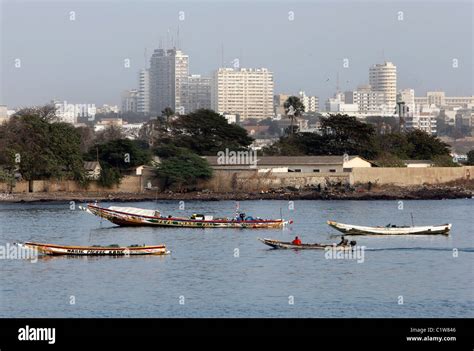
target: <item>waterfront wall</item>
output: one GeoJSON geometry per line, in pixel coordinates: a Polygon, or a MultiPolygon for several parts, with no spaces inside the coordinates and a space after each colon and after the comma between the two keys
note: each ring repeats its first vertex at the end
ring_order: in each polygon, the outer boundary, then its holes
{"type": "MultiPolygon", "coordinates": [[[[465,167],[441,167],[419,168],[353,168],[352,172],[336,173],[259,173],[255,170],[241,171],[215,170],[212,179],[198,183],[197,189],[223,193],[236,192],[259,192],[288,187],[299,188],[310,186],[315,187],[319,185],[323,188],[333,184],[349,184],[354,185],[371,183],[375,185],[393,185],[402,186],[443,184],[452,181],[474,179],[474,165],[465,167]]],[[[125,176],[120,184],[111,188],[105,188],[94,182],[90,182],[87,188],[82,187],[77,182],[69,180],[60,181],[54,180],[41,180],[33,181],[32,188],[33,192],[79,192],[83,191],[117,193],[139,193],[144,191],[145,181],[141,176],[125,176]]],[[[13,193],[28,193],[29,185],[27,181],[17,182],[13,189],[13,193]]],[[[6,183],[0,183],[0,192],[8,192],[9,188],[6,183]]],[[[153,181],[155,187],[157,182],[153,181]]]]}
{"type": "MultiPolygon", "coordinates": [[[[126,193],[138,193],[143,191],[144,183],[141,176],[124,176],[122,179],[120,184],[112,187],[113,188],[107,188],[100,186],[96,181],[91,181],[86,188],[81,186],[80,184],[72,180],[36,180],[32,182],[32,192],[38,193],[39,192],[77,192],[86,191],[97,192],[126,193]]],[[[20,182],[16,182],[12,190],[13,193],[29,193],[29,181],[22,181],[20,182]]],[[[8,184],[4,183],[0,183],[0,192],[8,192],[8,184]]]]}
{"type": "Polygon", "coordinates": [[[432,185],[441,184],[453,181],[474,179],[474,166],[466,166],[464,167],[440,167],[418,168],[354,168],[350,175],[350,183],[354,185],[368,183],[369,181],[374,184],[383,185],[391,184],[400,186],[423,185],[432,185]]]}
{"type": "Polygon", "coordinates": [[[214,192],[258,192],[287,187],[302,188],[308,186],[318,186],[325,187],[330,184],[336,183],[340,183],[344,184],[350,182],[349,173],[341,173],[337,174],[333,173],[275,173],[268,172],[264,173],[259,173],[255,170],[241,171],[215,170],[212,179],[198,184],[198,188],[210,190],[214,192]]]}

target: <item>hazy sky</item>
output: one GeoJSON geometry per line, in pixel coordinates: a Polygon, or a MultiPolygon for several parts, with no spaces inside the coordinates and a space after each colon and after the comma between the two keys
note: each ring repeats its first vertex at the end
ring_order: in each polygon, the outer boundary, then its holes
{"type": "Polygon", "coordinates": [[[161,40],[166,47],[168,30],[175,37],[179,25],[181,49],[190,56],[190,73],[208,75],[222,63],[221,52],[223,47],[225,64],[230,67],[233,59],[239,58],[241,67],[266,67],[274,72],[275,92],[297,93],[300,89],[319,97],[322,101],[334,93],[336,85],[336,75],[339,71],[341,91],[351,89],[368,82],[368,69],[371,64],[390,60],[398,66],[398,88],[414,88],[417,97],[431,90],[444,90],[450,95],[473,95],[473,2],[434,1],[410,2],[393,1],[375,2],[347,1],[326,2],[318,1],[295,2],[291,1],[196,1],[180,2],[150,1],[2,1],[1,3],[1,82],[0,103],[11,107],[45,103],[54,98],[72,103],[119,104],[121,91],[137,87],[137,71],[145,65],[144,51],[146,47],[149,57],[161,40]],[[349,68],[343,68],[344,58],[349,59],[349,68]],[[75,21],[70,21],[70,11],[75,11],[75,21]],[[130,60],[131,68],[123,67],[126,59],[130,60]],[[453,59],[458,59],[458,67],[453,69],[453,59]],[[398,20],[399,11],[403,11],[403,21],[398,20]],[[179,19],[180,11],[184,11],[184,21],[179,19]],[[291,10],[295,19],[289,20],[291,10]]]}

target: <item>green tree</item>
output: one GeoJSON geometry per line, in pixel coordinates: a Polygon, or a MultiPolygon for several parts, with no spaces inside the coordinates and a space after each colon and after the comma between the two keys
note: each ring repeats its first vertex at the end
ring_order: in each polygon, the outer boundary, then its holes
{"type": "Polygon", "coordinates": [[[436,137],[425,132],[420,130],[415,130],[406,134],[407,142],[412,145],[411,153],[407,156],[412,159],[422,159],[433,160],[437,156],[449,156],[450,154],[449,145],[443,142],[436,137]]]}
{"type": "Polygon", "coordinates": [[[474,150],[470,150],[467,154],[467,165],[474,165],[474,150]]]}
{"type": "Polygon", "coordinates": [[[350,155],[359,155],[371,159],[375,158],[378,152],[374,138],[375,134],[375,130],[372,125],[359,121],[354,117],[343,114],[337,114],[321,118],[321,126],[322,134],[325,139],[326,144],[324,152],[328,154],[341,155],[346,153],[350,155]]]}
{"type": "Polygon", "coordinates": [[[391,153],[387,152],[381,152],[378,156],[374,161],[377,166],[382,167],[405,167],[405,164],[402,159],[391,153]]]}
{"type": "Polygon", "coordinates": [[[163,156],[167,154],[167,158],[163,158],[156,171],[158,177],[162,179],[165,188],[172,188],[181,191],[189,189],[195,186],[199,180],[209,179],[212,175],[212,169],[208,164],[207,160],[183,148],[175,148],[172,147],[165,150],[160,150],[159,154],[163,156]]]}
{"type": "Polygon", "coordinates": [[[53,178],[60,179],[75,179],[85,183],[85,177],[80,146],[80,134],[71,124],[57,122],[50,105],[46,106],[24,109],[19,111],[0,127],[0,164],[11,172],[17,171],[28,181],[53,178]]]}
{"type": "Polygon", "coordinates": [[[246,150],[253,140],[247,133],[245,129],[235,124],[229,124],[225,118],[212,110],[205,109],[201,109],[186,115],[182,115],[177,118],[170,124],[171,130],[171,137],[167,140],[161,142],[164,143],[171,143],[179,147],[183,147],[191,150],[199,155],[216,155],[218,151],[227,149],[237,151],[242,150],[246,150]]]}
{"type": "Polygon", "coordinates": [[[406,134],[396,132],[383,135],[378,135],[375,137],[375,141],[378,146],[378,149],[385,153],[389,153],[396,157],[400,159],[405,160],[410,158],[413,152],[414,145],[409,142],[407,138],[406,134]]]}
{"type": "Polygon", "coordinates": [[[98,150],[98,157],[101,164],[118,170],[121,172],[131,168],[150,163],[152,154],[146,143],[139,140],[115,139],[91,148],[85,158],[90,161],[95,161],[97,157],[97,148],[98,150]]]}

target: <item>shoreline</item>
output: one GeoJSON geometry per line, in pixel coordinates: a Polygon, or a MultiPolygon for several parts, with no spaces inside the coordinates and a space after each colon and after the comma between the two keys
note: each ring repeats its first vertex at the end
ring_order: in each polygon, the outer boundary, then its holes
{"type": "Polygon", "coordinates": [[[50,202],[92,202],[96,201],[117,202],[131,202],[148,201],[169,200],[227,201],[232,200],[236,201],[255,200],[348,200],[359,201],[382,200],[432,200],[453,199],[472,198],[474,194],[473,190],[458,186],[402,187],[393,187],[379,187],[369,190],[359,188],[358,190],[331,189],[324,191],[318,191],[311,189],[294,190],[282,189],[271,191],[255,193],[234,192],[230,193],[217,193],[206,191],[198,191],[182,193],[169,192],[154,193],[150,191],[142,193],[118,193],[96,192],[65,192],[43,193],[30,193],[0,194],[0,203],[27,203],[50,202]]]}

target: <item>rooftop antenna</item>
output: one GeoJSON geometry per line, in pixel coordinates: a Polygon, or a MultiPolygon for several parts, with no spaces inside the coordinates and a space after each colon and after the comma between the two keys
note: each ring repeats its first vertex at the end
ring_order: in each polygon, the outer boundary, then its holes
{"type": "Polygon", "coordinates": [[[180,44],[180,35],[179,26],[178,24],[177,31],[177,49],[179,50],[181,49],[180,44]]]}
{"type": "Polygon", "coordinates": [[[171,47],[170,46],[170,31],[168,27],[167,34],[167,48],[171,47]]]}
{"type": "Polygon", "coordinates": [[[336,79],[336,91],[338,94],[340,89],[339,84],[339,73],[337,70],[336,79]]]}
{"type": "Polygon", "coordinates": [[[221,43],[221,67],[224,68],[224,45],[225,44],[221,43]]]}

